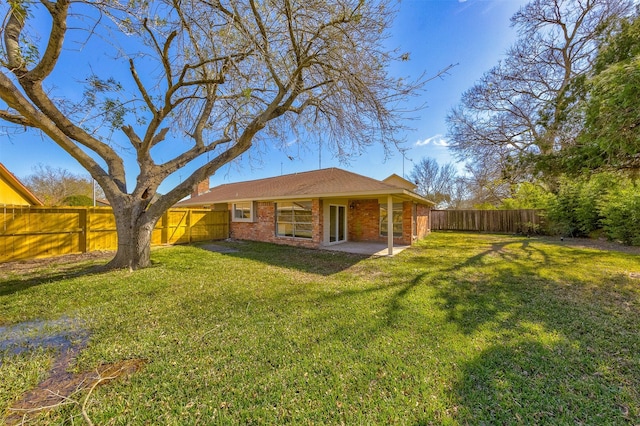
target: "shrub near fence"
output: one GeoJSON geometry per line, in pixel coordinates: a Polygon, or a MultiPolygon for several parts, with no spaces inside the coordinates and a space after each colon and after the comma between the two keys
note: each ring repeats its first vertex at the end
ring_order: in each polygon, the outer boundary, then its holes
{"type": "MultiPolygon", "coordinates": [[[[117,249],[117,238],[115,220],[111,207],[61,207],[57,208],[39,207],[0,206],[0,262],[47,257],[68,254],[117,249]]],[[[152,245],[176,244],[228,238],[229,233],[228,212],[199,209],[171,209],[162,216],[152,234],[152,245]]]]}
{"type": "Polygon", "coordinates": [[[544,210],[432,210],[431,215],[431,231],[444,230],[487,232],[506,233],[537,233],[544,232],[546,227],[543,214],[544,210]]]}

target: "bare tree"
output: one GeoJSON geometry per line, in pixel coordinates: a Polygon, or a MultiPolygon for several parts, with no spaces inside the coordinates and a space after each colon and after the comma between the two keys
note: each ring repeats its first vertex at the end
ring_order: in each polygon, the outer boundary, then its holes
{"type": "Polygon", "coordinates": [[[382,44],[395,12],[390,0],[363,1],[359,0],[154,0],[146,2],[43,0],[39,2],[11,1],[4,24],[4,58],[0,75],[0,117],[7,122],[39,130],[56,142],[80,163],[102,187],[116,217],[119,250],[109,266],[136,268],[148,266],[151,231],[163,212],[192,191],[193,186],[258,143],[273,144],[294,132],[310,135],[321,133],[340,155],[363,148],[370,143],[394,144],[400,127],[399,102],[414,93],[422,83],[393,78],[386,73],[389,62],[403,57],[382,44]],[[84,86],[68,92],[57,90],[54,77],[70,64],[85,69],[84,86]],[[165,194],[157,197],[157,188],[168,176],[188,166],[196,170],[165,194]],[[109,66],[93,64],[83,51],[99,49],[110,55],[109,66]],[[132,153],[138,166],[128,171],[122,153],[132,153]],[[82,49],[68,49],[65,39],[82,44],[82,49]],[[71,92],[85,91],[80,99],[71,92]],[[47,34],[37,31],[42,28],[51,28],[47,34]]]}
{"type": "Polygon", "coordinates": [[[471,208],[473,205],[471,198],[470,188],[466,179],[464,176],[458,176],[455,180],[452,189],[451,200],[449,203],[448,208],[453,209],[458,209],[471,208]]]}
{"type": "MultiPolygon", "coordinates": [[[[599,36],[620,16],[628,14],[632,9],[632,2],[625,0],[533,0],[513,16],[512,23],[518,30],[519,38],[506,54],[505,60],[487,72],[478,83],[463,94],[461,102],[448,116],[450,146],[461,158],[479,161],[488,158],[500,159],[501,163],[513,165],[540,154],[547,155],[574,141],[578,129],[565,120],[570,105],[576,101],[571,85],[573,79],[590,71],[595,58],[599,36]]],[[[508,173],[527,171],[520,163],[508,173]]]]}
{"type": "Polygon", "coordinates": [[[436,203],[437,208],[445,208],[449,206],[454,198],[457,175],[456,167],[451,163],[440,166],[435,159],[425,157],[414,166],[410,174],[410,179],[418,185],[418,192],[427,198],[436,203]]]}
{"type": "MultiPolygon", "coordinates": [[[[85,197],[90,201],[94,195],[94,182],[90,177],[74,174],[65,169],[57,168],[47,165],[40,164],[33,168],[33,173],[22,180],[36,196],[47,206],[57,206],[64,205],[67,198],[74,196],[81,196],[85,197]]],[[[97,187],[95,195],[98,198],[103,198],[105,194],[97,187]]]]}
{"type": "Polygon", "coordinates": [[[512,196],[512,188],[514,188],[517,181],[513,176],[506,175],[503,171],[501,163],[490,158],[485,158],[484,161],[477,161],[468,163],[465,167],[465,174],[464,178],[466,187],[467,197],[467,205],[471,207],[486,206],[498,207],[504,199],[512,196]]]}

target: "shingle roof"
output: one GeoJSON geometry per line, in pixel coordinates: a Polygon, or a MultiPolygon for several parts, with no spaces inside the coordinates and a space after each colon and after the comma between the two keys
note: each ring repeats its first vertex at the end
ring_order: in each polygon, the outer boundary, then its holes
{"type": "Polygon", "coordinates": [[[418,201],[429,203],[429,201],[414,193],[403,188],[371,178],[337,168],[329,168],[318,170],[298,173],[263,179],[221,185],[213,188],[208,192],[178,203],[178,206],[199,205],[250,200],[254,201],[298,198],[302,197],[313,198],[376,195],[394,194],[407,196],[418,201]]]}

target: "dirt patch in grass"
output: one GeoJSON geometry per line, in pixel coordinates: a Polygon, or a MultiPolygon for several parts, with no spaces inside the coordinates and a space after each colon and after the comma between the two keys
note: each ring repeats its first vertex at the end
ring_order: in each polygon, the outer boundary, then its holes
{"type": "Polygon", "coordinates": [[[94,388],[119,378],[129,376],[142,367],[147,361],[140,359],[132,359],[110,364],[101,365],[92,371],[77,373],[68,372],[78,355],[87,346],[89,334],[81,322],[70,318],[64,317],[57,320],[24,322],[10,327],[0,327],[0,350],[9,353],[19,354],[39,348],[56,351],[58,355],[49,371],[49,376],[33,389],[27,392],[9,408],[4,420],[7,425],[25,424],[33,420],[39,413],[68,404],[76,404],[82,407],[83,416],[87,416],[84,407],[94,388]]]}
{"type": "Polygon", "coordinates": [[[0,279],[5,278],[11,274],[28,274],[46,268],[51,268],[57,271],[63,271],[66,269],[73,269],[80,263],[95,260],[109,260],[114,256],[114,252],[110,251],[93,251],[93,252],[73,254],[52,257],[48,258],[32,259],[9,262],[4,263],[0,263],[0,279]]]}
{"type": "Polygon", "coordinates": [[[144,366],[147,360],[139,359],[125,360],[115,363],[101,365],[93,371],[75,374],[67,372],[67,369],[77,355],[79,349],[75,348],[69,350],[57,359],[51,371],[51,375],[34,389],[24,394],[22,398],[9,408],[9,416],[4,420],[7,425],[23,424],[45,411],[67,404],[77,404],[83,408],[83,415],[87,416],[84,407],[91,393],[97,386],[106,384],[111,381],[123,377],[127,377],[134,373],[144,366]],[[77,396],[87,390],[89,392],[81,399],[77,396]]]}

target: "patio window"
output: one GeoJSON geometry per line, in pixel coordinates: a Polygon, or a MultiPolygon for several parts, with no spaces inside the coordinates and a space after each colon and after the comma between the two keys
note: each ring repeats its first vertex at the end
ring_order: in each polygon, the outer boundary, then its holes
{"type": "Polygon", "coordinates": [[[276,232],[277,236],[311,239],[313,236],[312,205],[312,201],[295,201],[293,202],[278,202],[276,205],[276,232]]]}
{"type": "MultiPolygon", "coordinates": [[[[396,237],[402,237],[402,233],[403,229],[402,225],[403,207],[403,203],[394,203],[393,206],[392,216],[393,236],[396,237]]],[[[387,230],[388,217],[386,204],[380,204],[380,235],[385,237],[388,235],[387,230]]]]}
{"type": "Polygon", "coordinates": [[[239,202],[233,204],[232,217],[234,222],[253,222],[253,202],[239,202]]]}

